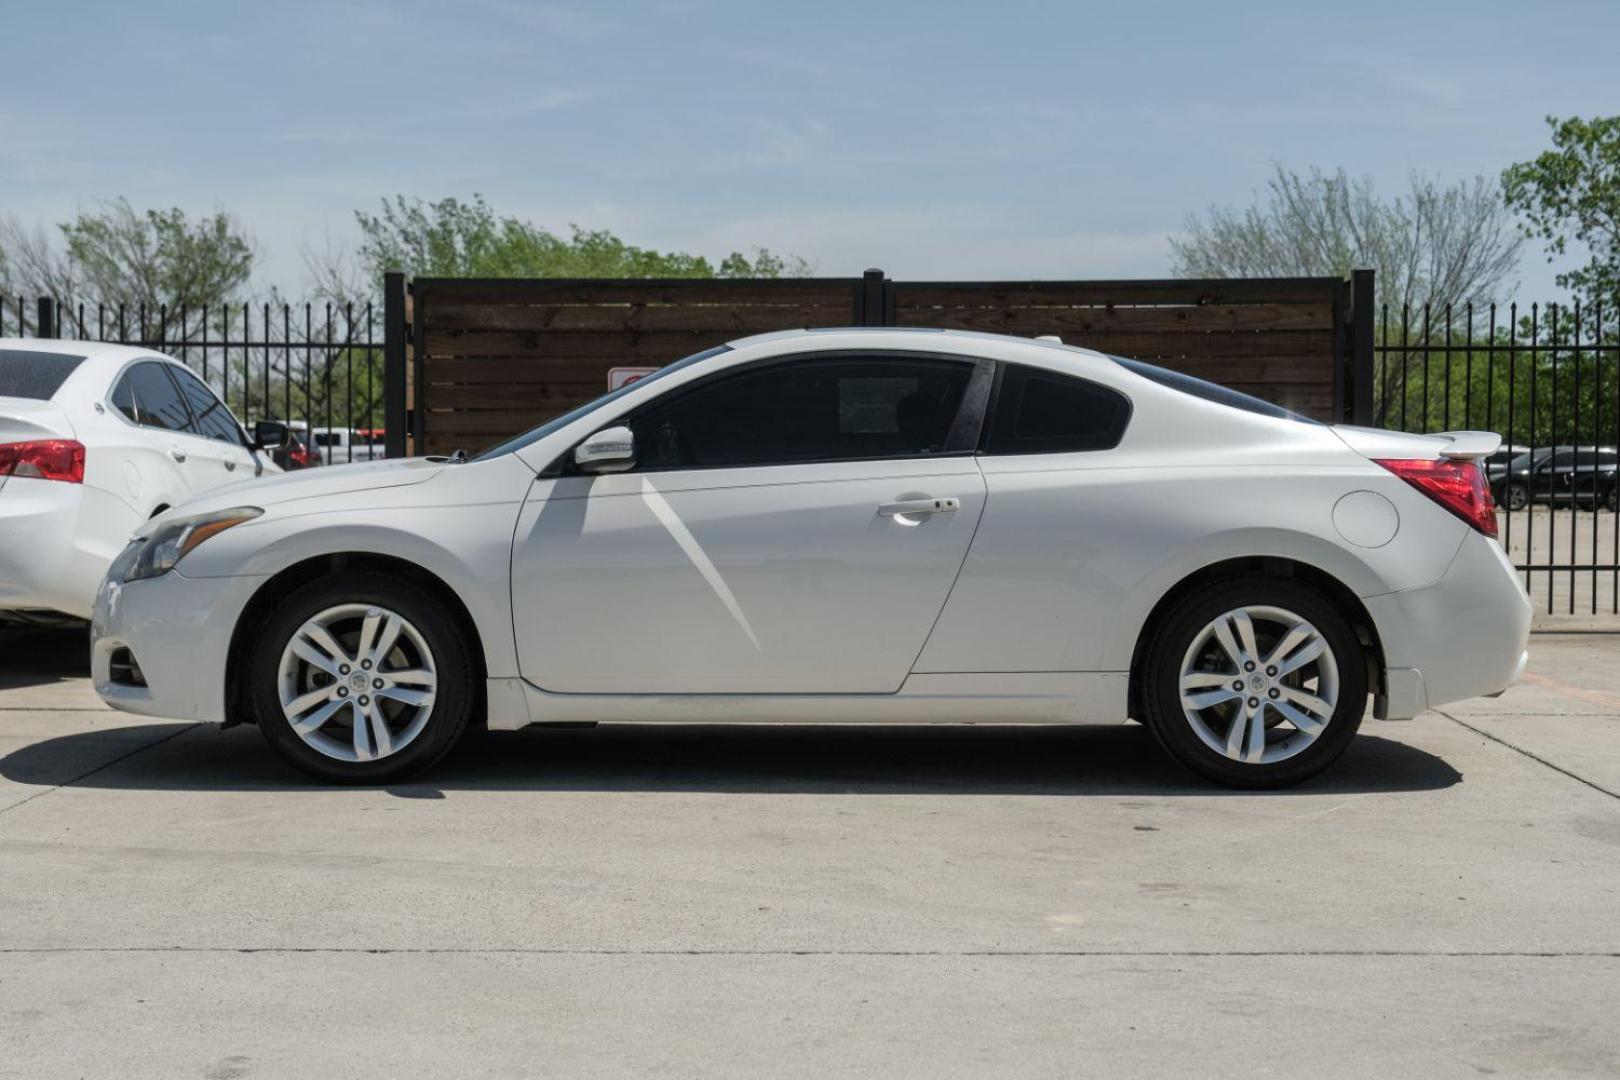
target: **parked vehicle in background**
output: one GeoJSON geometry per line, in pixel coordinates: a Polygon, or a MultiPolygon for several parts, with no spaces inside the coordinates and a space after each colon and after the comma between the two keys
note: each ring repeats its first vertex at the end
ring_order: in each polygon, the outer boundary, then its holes
{"type": "Polygon", "coordinates": [[[314,427],[311,433],[311,443],[321,462],[328,464],[339,464],[372,460],[385,457],[385,446],[381,431],[377,431],[332,427],[314,427]]]}
{"type": "Polygon", "coordinates": [[[1578,505],[1602,506],[1614,511],[1620,495],[1617,485],[1617,472],[1620,468],[1620,455],[1613,446],[1571,446],[1541,447],[1522,454],[1512,460],[1492,485],[1494,497],[1499,505],[1518,511],[1535,502],[1578,505]]]}
{"type": "Polygon", "coordinates": [[[1502,548],[1479,460],[1499,447],[1494,433],[1419,435],[1317,424],[1272,404],[1174,372],[1051,342],[960,332],[845,329],[764,334],[687,357],[477,456],[377,461],[221,493],[150,523],[110,569],[94,612],[91,671],[102,699],[125,711],[202,721],[252,721],[286,760],[329,782],[386,783],[438,761],[468,727],[613,721],[1109,723],[1139,717],[1174,758],[1207,779],[1254,788],[1294,783],[1320,772],[1350,744],[1369,705],[1384,719],[1507,688],[1524,666],[1531,605],[1502,548]]]}
{"type": "Polygon", "coordinates": [[[307,422],[289,420],[283,422],[288,429],[288,438],[285,446],[273,452],[273,460],[283,471],[294,471],[319,465],[321,461],[319,455],[309,444],[310,434],[307,422]]]}
{"type": "Polygon", "coordinates": [[[1531,452],[1531,446],[1520,444],[1505,444],[1502,448],[1492,454],[1481,463],[1487,478],[1494,490],[1498,480],[1505,476],[1512,461],[1521,455],[1531,452]]]}
{"type": "Polygon", "coordinates": [[[0,339],[0,611],[43,610],[88,617],[98,584],[110,563],[142,523],[172,506],[237,481],[281,471],[261,453],[286,435],[283,424],[261,424],[251,440],[222,401],[182,364],[142,348],[75,341],[0,339]]]}

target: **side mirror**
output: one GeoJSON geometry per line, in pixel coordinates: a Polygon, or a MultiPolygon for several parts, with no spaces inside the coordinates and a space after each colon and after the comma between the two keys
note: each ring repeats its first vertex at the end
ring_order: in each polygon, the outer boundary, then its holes
{"type": "Polygon", "coordinates": [[[591,473],[619,472],[627,470],[635,464],[636,450],[633,432],[627,426],[617,426],[602,430],[592,435],[577,446],[574,456],[575,463],[581,470],[591,473]]]}
{"type": "Polygon", "coordinates": [[[291,430],[286,423],[268,420],[258,420],[253,427],[252,449],[273,451],[286,449],[292,442],[291,430]]]}

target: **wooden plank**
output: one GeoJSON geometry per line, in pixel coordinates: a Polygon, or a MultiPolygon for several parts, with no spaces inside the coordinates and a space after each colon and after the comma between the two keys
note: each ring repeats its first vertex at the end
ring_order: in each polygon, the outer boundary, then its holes
{"type": "Polygon", "coordinates": [[[1329,302],[1338,283],[1332,279],[1229,279],[1225,280],[1088,282],[1026,281],[1002,282],[895,282],[895,307],[1040,305],[1131,306],[1155,304],[1186,305],[1329,302]]]}
{"type": "Polygon", "coordinates": [[[640,303],[691,304],[808,304],[852,308],[856,279],[785,278],[781,279],[670,279],[640,280],[516,279],[496,281],[416,280],[412,289],[429,311],[454,304],[500,304],[531,305],[640,303]]]}
{"type": "Polygon", "coordinates": [[[497,357],[537,358],[549,355],[585,358],[591,357],[622,358],[628,363],[667,363],[725,342],[734,336],[722,331],[656,332],[618,331],[476,331],[443,332],[429,328],[424,332],[423,355],[431,361],[438,357],[474,358],[497,357]]]}
{"type": "Polygon", "coordinates": [[[771,305],[721,304],[670,305],[666,304],[532,305],[459,304],[435,305],[430,323],[434,331],[467,330],[543,331],[675,331],[714,330],[737,336],[783,329],[849,325],[853,313],[848,298],[836,305],[791,304],[771,305]]]}
{"type": "Polygon", "coordinates": [[[517,387],[560,380],[582,382],[591,381],[599,376],[605,380],[607,370],[614,365],[613,360],[604,358],[544,357],[540,358],[510,358],[488,359],[436,358],[429,361],[425,374],[431,384],[460,383],[506,385],[517,387]]]}
{"type": "Polygon", "coordinates": [[[430,392],[434,409],[465,411],[511,410],[515,407],[526,408],[550,408],[553,401],[564,400],[585,402],[608,391],[605,377],[587,382],[563,381],[527,385],[519,389],[492,384],[434,385],[430,392]]]}
{"type": "Polygon", "coordinates": [[[1095,332],[1288,331],[1332,329],[1333,308],[1330,302],[1313,303],[1236,305],[1111,307],[996,306],[984,307],[896,307],[896,319],[899,325],[1006,333],[1024,336],[1055,333],[1069,340],[1069,335],[1095,332]]]}

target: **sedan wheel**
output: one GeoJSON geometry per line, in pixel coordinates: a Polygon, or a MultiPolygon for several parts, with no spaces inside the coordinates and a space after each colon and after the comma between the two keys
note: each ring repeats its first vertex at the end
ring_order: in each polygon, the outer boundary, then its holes
{"type": "Polygon", "coordinates": [[[1524,485],[1515,483],[1508,486],[1506,490],[1506,505],[1510,510],[1517,511],[1522,510],[1529,504],[1528,491],[1524,485]]]}
{"type": "Polygon", "coordinates": [[[1142,717],[1165,748],[1185,766],[1208,778],[1235,786],[1272,787],[1296,783],[1319,771],[1343,752],[1358,728],[1366,705],[1366,671],[1359,641],[1350,625],[1321,593],[1295,580],[1254,576],[1233,579],[1201,589],[1178,602],[1158,624],[1140,671],[1142,717]]]}
{"type": "Polygon", "coordinates": [[[425,590],[379,574],[351,573],[319,579],[289,594],[270,614],[253,655],[253,709],[260,728],[274,747],[295,766],[323,780],[350,783],[387,783],[432,764],[448,751],[468,725],[476,698],[470,645],[445,606],[425,590]]]}

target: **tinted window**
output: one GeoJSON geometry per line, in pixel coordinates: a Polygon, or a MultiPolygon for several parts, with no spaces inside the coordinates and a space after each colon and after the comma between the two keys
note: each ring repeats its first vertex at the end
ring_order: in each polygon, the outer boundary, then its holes
{"type": "Polygon", "coordinates": [[[1003,372],[989,435],[988,452],[994,454],[1052,453],[1108,449],[1117,445],[1122,437],[1131,409],[1125,396],[1102,386],[1046,370],[1009,364],[1003,372]]]}
{"type": "Polygon", "coordinates": [[[630,422],[637,435],[639,463],[646,468],[719,467],[872,458],[902,458],[971,449],[969,445],[950,447],[953,425],[974,367],[969,362],[884,356],[790,361],[718,378],[652,406],[630,422]]]}
{"type": "Polygon", "coordinates": [[[0,350],[0,397],[16,397],[44,400],[50,399],[66,379],[86,357],[31,350],[0,350]]]}
{"type": "Polygon", "coordinates": [[[204,436],[240,446],[243,440],[234,418],[207,386],[189,372],[171,368],[170,372],[181,386],[195,420],[195,430],[204,436]]]}
{"type": "Polygon", "coordinates": [[[176,431],[190,430],[190,416],[173,381],[159,363],[143,362],[131,367],[124,378],[133,397],[136,411],[136,422],[144,426],[176,431]]]}
{"type": "Polygon", "coordinates": [[[555,432],[615,399],[692,365],[731,350],[728,345],[720,345],[688,356],[665,366],[650,374],[620,387],[480,453],[474,460],[485,460],[526,447],[555,432]]]}
{"type": "Polygon", "coordinates": [[[117,383],[110,397],[112,403],[129,421],[138,423],[139,419],[133,392],[131,388],[129,375],[127,372],[117,383]]]}
{"type": "Polygon", "coordinates": [[[1281,419],[1291,419],[1307,423],[1318,423],[1271,402],[1198,378],[1135,360],[1114,356],[1112,360],[1134,373],[1167,387],[1204,400],[1249,412],[1281,419]]]}

